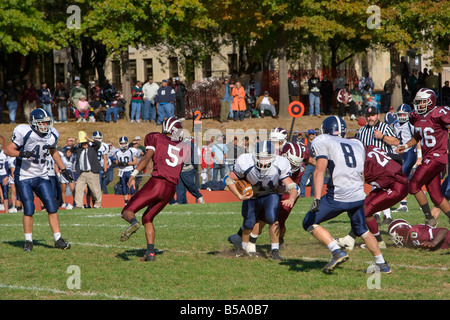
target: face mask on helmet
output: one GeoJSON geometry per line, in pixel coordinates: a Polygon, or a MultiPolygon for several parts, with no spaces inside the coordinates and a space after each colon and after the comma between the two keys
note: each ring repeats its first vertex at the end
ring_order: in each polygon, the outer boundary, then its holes
{"type": "Polygon", "coordinates": [[[402,219],[398,219],[391,222],[391,223],[388,228],[388,231],[390,238],[394,243],[397,247],[403,247],[406,245],[408,238],[408,233],[411,228],[411,227],[408,222],[402,219]]]}
{"type": "Polygon", "coordinates": [[[272,143],[268,141],[262,141],[264,142],[259,142],[256,147],[255,154],[255,166],[263,173],[267,172],[270,168],[275,158],[275,149],[272,143]]]}
{"type": "Polygon", "coordinates": [[[170,134],[171,138],[171,140],[175,141],[179,141],[183,140],[184,134],[183,126],[182,125],[181,121],[174,117],[170,117],[172,118],[165,119],[163,122],[162,127],[162,133],[168,135],[166,134],[170,134]]]}
{"type": "Polygon", "coordinates": [[[418,91],[414,99],[414,107],[418,114],[424,114],[426,113],[435,107],[436,103],[436,97],[435,93],[431,89],[423,88],[418,91]]]}
{"type": "Polygon", "coordinates": [[[44,135],[51,131],[52,123],[53,123],[52,119],[45,110],[41,109],[36,109],[30,113],[30,124],[34,131],[35,131],[39,134],[44,135]]]}
{"type": "Polygon", "coordinates": [[[291,171],[294,172],[298,171],[301,167],[303,162],[301,147],[297,144],[291,143],[287,143],[289,144],[286,144],[282,151],[282,156],[286,157],[290,163],[291,165],[291,171]]]}
{"type": "Polygon", "coordinates": [[[397,114],[398,116],[398,120],[400,123],[404,123],[409,121],[409,114],[404,112],[398,112],[397,114]]]}

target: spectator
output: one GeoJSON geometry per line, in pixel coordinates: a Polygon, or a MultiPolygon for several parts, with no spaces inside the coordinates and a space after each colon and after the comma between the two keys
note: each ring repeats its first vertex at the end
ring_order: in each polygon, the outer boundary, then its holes
{"type": "Polygon", "coordinates": [[[58,118],[59,122],[68,123],[67,110],[69,96],[69,93],[65,87],[64,83],[62,81],[55,92],[55,98],[57,103],[58,113],[58,118]]]}
{"type": "MultiPolygon", "coordinates": [[[[314,197],[314,184],[313,177],[315,169],[315,166],[308,164],[305,161],[305,171],[301,179],[300,186],[300,197],[305,197],[306,195],[306,187],[309,179],[311,187],[310,197],[314,197]]],[[[308,149],[310,154],[313,154],[311,148],[312,141],[316,138],[316,131],[313,129],[309,129],[307,133],[307,136],[301,140],[301,144],[302,142],[308,149]]]]}
{"type": "Polygon", "coordinates": [[[176,105],[177,112],[176,112],[178,119],[183,121],[185,120],[186,112],[185,102],[185,98],[187,94],[187,89],[184,83],[181,82],[179,77],[175,77],[174,80],[175,80],[174,89],[175,89],[176,105]]]}
{"type": "Polygon", "coordinates": [[[414,98],[411,94],[411,93],[407,88],[407,87],[406,83],[402,83],[402,95],[403,103],[410,104],[412,102],[414,98]]]}
{"type": "Polygon", "coordinates": [[[301,101],[304,105],[306,111],[306,108],[309,108],[309,93],[308,80],[307,76],[306,76],[301,83],[300,88],[301,97],[301,101]]]}
{"type": "Polygon", "coordinates": [[[115,123],[118,121],[119,117],[119,112],[123,112],[125,106],[127,102],[123,97],[123,95],[121,95],[117,94],[117,100],[113,101],[110,107],[107,108],[106,113],[105,119],[108,124],[111,120],[111,114],[113,114],[113,122],[115,123]]]}
{"type": "Polygon", "coordinates": [[[115,87],[111,84],[110,83],[108,79],[105,79],[104,84],[104,85],[101,90],[101,95],[106,104],[110,107],[116,99],[117,94],[118,94],[115,87]]]}
{"type": "Polygon", "coordinates": [[[174,110],[175,112],[174,106],[176,98],[175,91],[171,86],[168,86],[168,81],[163,79],[161,87],[158,90],[157,95],[155,99],[158,113],[158,118],[157,123],[158,125],[162,124],[163,120],[166,118],[174,117],[174,110]]]}
{"type": "Polygon", "coordinates": [[[344,73],[339,70],[337,70],[336,73],[336,77],[333,82],[334,89],[336,94],[336,96],[338,92],[345,87],[345,85],[347,82],[347,80],[344,73]]]}
{"type": "Polygon", "coordinates": [[[227,158],[226,160],[228,168],[228,172],[232,172],[236,158],[245,152],[244,151],[243,147],[239,145],[237,136],[235,136],[232,143],[228,143],[226,147],[227,147],[227,158]]]}
{"type": "Polygon", "coordinates": [[[227,148],[225,144],[223,142],[223,137],[222,135],[218,135],[216,141],[213,145],[211,149],[211,153],[214,164],[213,165],[213,181],[222,181],[224,178],[226,174],[226,170],[225,161],[227,153],[227,148]]]}
{"type": "Polygon", "coordinates": [[[264,95],[260,96],[256,102],[256,108],[259,108],[260,112],[260,117],[264,119],[265,114],[265,110],[269,110],[272,114],[272,118],[277,119],[278,119],[278,116],[276,112],[275,106],[275,102],[272,97],[269,96],[269,92],[265,90],[264,95]]]}
{"type": "Polygon", "coordinates": [[[93,114],[97,116],[100,121],[105,122],[105,116],[103,113],[104,111],[106,115],[106,113],[108,109],[105,104],[101,99],[100,96],[96,95],[93,101],[91,101],[90,106],[92,109],[93,114]]]}
{"type": "Polygon", "coordinates": [[[238,80],[232,90],[232,94],[233,100],[232,107],[234,115],[234,121],[238,120],[243,121],[245,116],[246,104],[245,99],[246,93],[245,95],[245,90],[241,85],[241,84],[238,80]]]}
{"type": "Polygon", "coordinates": [[[86,187],[88,187],[92,192],[93,197],[95,201],[94,208],[101,208],[102,198],[102,194],[100,184],[99,172],[101,171],[101,166],[97,156],[97,152],[102,144],[98,141],[87,137],[81,137],[80,140],[77,139],[78,144],[71,148],[71,152],[76,155],[75,170],[79,176],[75,188],[75,201],[77,209],[84,209],[83,200],[86,187]],[[88,145],[90,141],[93,145],[88,145]]]}
{"type": "Polygon", "coordinates": [[[250,137],[246,136],[244,138],[244,143],[243,147],[244,151],[242,152],[247,153],[253,153],[253,146],[250,145],[249,138],[250,137]]]}
{"type": "Polygon", "coordinates": [[[37,91],[35,87],[31,82],[30,80],[27,80],[25,87],[22,94],[22,100],[24,104],[24,113],[25,121],[28,122],[30,115],[30,114],[37,106],[38,96],[37,91]]]}
{"type": "MultiPolygon", "coordinates": [[[[18,99],[20,94],[20,90],[15,86],[14,87],[13,82],[14,81],[11,80],[7,81],[7,87],[5,88],[4,97],[6,104],[9,113],[10,123],[15,123],[18,104],[18,99]]],[[[28,118],[26,118],[27,122],[28,118]]]]}
{"type": "Polygon", "coordinates": [[[328,75],[325,73],[321,82],[320,89],[320,93],[322,97],[323,110],[326,115],[331,115],[332,111],[333,86],[333,85],[330,80],[329,82],[328,75]]]}
{"type": "Polygon", "coordinates": [[[442,88],[442,102],[444,106],[450,106],[450,91],[449,82],[448,80],[444,82],[444,86],[442,88]]]}
{"type": "Polygon", "coordinates": [[[53,121],[55,122],[52,112],[53,95],[48,87],[46,82],[41,83],[41,88],[38,92],[38,94],[40,102],[41,107],[48,113],[49,113],[53,121]]]}
{"type": "Polygon", "coordinates": [[[359,88],[358,84],[355,84],[353,90],[351,90],[352,101],[355,103],[355,108],[356,108],[359,115],[363,114],[362,113],[363,107],[363,97],[359,89],[359,88]]]}
{"type": "Polygon", "coordinates": [[[132,87],[131,96],[132,94],[131,103],[131,121],[129,122],[133,123],[135,118],[136,122],[136,123],[140,123],[140,118],[142,103],[143,92],[142,91],[141,81],[137,81],[135,85],[135,86],[132,87]]]}
{"type": "Polygon", "coordinates": [[[76,108],[77,106],[78,101],[79,101],[81,96],[87,97],[87,93],[85,88],[83,84],[80,83],[80,79],[79,77],[75,77],[75,81],[74,84],[71,89],[70,94],[70,100],[71,100],[74,107],[76,108]]]}
{"type": "MultiPolygon", "coordinates": [[[[401,78],[402,82],[407,81],[410,73],[410,69],[409,65],[404,56],[402,56],[401,59],[401,64],[402,68],[401,73],[401,78]]],[[[414,70],[413,71],[414,73],[414,70]]]]}
{"type": "Polygon", "coordinates": [[[376,108],[380,113],[380,109],[378,107],[378,103],[374,100],[372,95],[368,93],[366,93],[364,97],[364,103],[365,109],[363,110],[367,110],[369,107],[373,107],[376,108]]]}
{"type": "Polygon", "coordinates": [[[396,112],[395,111],[393,106],[391,106],[390,105],[389,110],[385,115],[384,119],[384,123],[388,124],[391,128],[394,128],[394,124],[397,120],[398,122],[398,116],[396,112]]]}
{"type": "Polygon", "coordinates": [[[90,98],[89,96],[90,101],[95,101],[97,97],[98,98],[101,99],[101,88],[98,80],[95,80],[94,84],[90,90],[89,95],[90,93],[90,98]]]}
{"type": "Polygon", "coordinates": [[[246,83],[244,88],[245,90],[246,96],[248,103],[249,103],[248,108],[253,110],[255,106],[257,98],[258,98],[261,92],[261,88],[259,82],[256,81],[254,75],[252,74],[251,73],[249,82],[246,83]]]}
{"type": "Polygon", "coordinates": [[[288,79],[288,86],[289,98],[289,102],[296,101],[300,101],[300,90],[299,85],[296,78],[297,78],[295,73],[291,71],[290,76],[288,79]]]}
{"type": "Polygon", "coordinates": [[[408,86],[408,90],[411,92],[415,89],[416,85],[416,84],[419,80],[418,77],[418,73],[417,69],[413,69],[412,74],[409,76],[407,84],[408,86]]]}
{"type": "Polygon", "coordinates": [[[439,79],[438,75],[434,74],[433,71],[434,70],[430,70],[429,74],[425,79],[425,87],[430,89],[434,91],[438,99],[439,79]]]}
{"type": "Polygon", "coordinates": [[[388,112],[391,102],[391,97],[395,87],[395,79],[392,75],[385,83],[384,86],[385,98],[384,105],[381,111],[385,113],[388,112]]]}
{"type": "Polygon", "coordinates": [[[359,83],[359,87],[361,91],[368,85],[370,89],[370,92],[373,92],[374,88],[374,83],[371,77],[370,76],[368,71],[366,71],[365,74],[365,76],[360,79],[359,83]]]}
{"type": "Polygon", "coordinates": [[[228,117],[230,113],[230,110],[232,101],[231,90],[230,81],[228,77],[225,77],[222,84],[221,84],[219,89],[218,96],[220,101],[221,107],[219,122],[223,123],[228,121],[228,117]]]}
{"type": "Polygon", "coordinates": [[[211,152],[212,143],[212,139],[207,142],[207,145],[202,147],[201,156],[201,160],[202,174],[201,172],[202,184],[203,184],[209,181],[211,181],[212,174],[211,173],[213,170],[213,165],[214,163],[212,159],[211,152]]]}
{"type": "Polygon", "coordinates": [[[156,124],[156,111],[155,98],[157,94],[159,87],[154,81],[152,76],[148,77],[148,82],[144,84],[143,88],[143,92],[144,96],[143,95],[144,102],[142,116],[143,121],[148,122],[152,123],[150,122],[155,121],[156,124]]]}
{"type": "Polygon", "coordinates": [[[347,112],[345,107],[349,107],[348,111],[350,115],[350,120],[355,120],[356,118],[357,110],[356,105],[352,100],[352,96],[349,88],[349,84],[346,84],[343,90],[342,88],[338,93],[337,99],[339,107],[339,116],[343,118],[344,118],[347,112]]]}
{"type": "Polygon", "coordinates": [[[320,82],[314,71],[312,71],[309,80],[308,78],[309,96],[309,115],[311,116],[315,115],[319,117],[321,116],[320,113],[320,82]]]}
{"type": "Polygon", "coordinates": [[[88,116],[89,118],[89,113],[90,105],[85,96],[82,95],[78,101],[76,105],[76,108],[75,115],[77,119],[76,123],[77,122],[87,122],[88,116]]]}

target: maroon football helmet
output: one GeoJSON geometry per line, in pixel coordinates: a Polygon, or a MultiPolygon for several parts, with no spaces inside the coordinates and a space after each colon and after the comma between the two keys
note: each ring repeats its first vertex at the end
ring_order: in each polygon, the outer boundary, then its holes
{"type": "Polygon", "coordinates": [[[282,156],[286,157],[289,161],[291,165],[291,171],[294,172],[298,171],[301,167],[303,162],[304,156],[304,152],[301,145],[297,143],[286,143],[282,149],[281,154],[282,156]]]}
{"type": "Polygon", "coordinates": [[[436,105],[436,100],[437,102],[436,96],[433,90],[426,88],[421,88],[417,93],[415,97],[413,102],[415,110],[420,114],[424,114],[432,110],[436,105]]]}
{"type": "Polygon", "coordinates": [[[183,140],[183,134],[184,136],[182,122],[175,117],[171,117],[165,119],[162,124],[162,133],[165,134],[170,134],[172,138],[172,140],[179,140],[179,141],[183,140]]]}
{"type": "Polygon", "coordinates": [[[388,231],[389,234],[391,239],[397,247],[402,247],[406,245],[408,239],[408,235],[409,231],[411,228],[411,226],[406,220],[402,219],[396,219],[389,224],[388,231]]]}

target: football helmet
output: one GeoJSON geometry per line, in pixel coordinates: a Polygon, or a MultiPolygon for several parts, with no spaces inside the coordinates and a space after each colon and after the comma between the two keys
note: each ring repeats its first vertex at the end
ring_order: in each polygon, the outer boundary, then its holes
{"type": "Polygon", "coordinates": [[[162,133],[167,135],[171,135],[172,140],[176,140],[180,141],[183,140],[184,133],[183,131],[183,127],[181,121],[175,117],[171,117],[165,119],[162,124],[162,133]]]}
{"type": "Polygon", "coordinates": [[[33,110],[30,114],[29,123],[32,129],[36,132],[41,135],[45,135],[50,132],[53,122],[51,117],[48,112],[41,108],[40,108],[33,110]]]}
{"type": "Polygon", "coordinates": [[[328,116],[322,123],[321,128],[320,130],[321,134],[327,134],[340,137],[345,138],[346,132],[346,124],[344,120],[341,117],[337,116],[328,116]]]}
{"type": "Polygon", "coordinates": [[[433,90],[426,88],[421,88],[417,93],[414,99],[414,107],[418,114],[424,114],[432,110],[436,105],[436,100],[437,102],[436,96],[433,90]]]}
{"type": "Polygon", "coordinates": [[[280,151],[287,142],[288,136],[288,132],[284,129],[280,127],[276,127],[270,131],[268,140],[275,144],[275,147],[280,147],[280,151]]]}
{"type": "Polygon", "coordinates": [[[127,137],[123,136],[119,139],[119,146],[121,150],[127,150],[128,148],[129,141],[127,137]]]}
{"type": "Polygon", "coordinates": [[[254,153],[255,161],[255,166],[262,172],[266,172],[271,166],[276,156],[276,152],[274,144],[270,141],[261,141],[256,144],[254,153]]]}
{"type": "Polygon", "coordinates": [[[405,123],[405,122],[409,121],[409,114],[412,110],[412,108],[407,104],[401,104],[398,108],[397,110],[398,120],[401,123],[405,123]]]}
{"type": "Polygon", "coordinates": [[[291,165],[291,171],[294,172],[298,171],[301,167],[303,162],[304,157],[304,153],[302,148],[300,144],[296,143],[286,143],[281,151],[281,155],[288,159],[291,165]]]}
{"type": "Polygon", "coordinates": [[[402,219],[396,219],[389,224],[388,231],[389,235],[391,239],[397,247],[402,247],[407,243],[409,230],[411,229],[411,226],[406,220],[402,219]]]}
{"type": "Polygon", "coordinates": [[[96,140],[102,141],[103,137],[102,133],[98,131],[94,131],[96,132],[93,132],[92,138],[96,140]]]}

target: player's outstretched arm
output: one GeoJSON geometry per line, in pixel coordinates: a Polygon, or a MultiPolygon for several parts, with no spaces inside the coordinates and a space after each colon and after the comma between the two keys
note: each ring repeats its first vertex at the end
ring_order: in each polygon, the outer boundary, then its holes
{"type": "Polygon", "coordinates": [[[147,151],[138,163],[134,171],[132,172],[127,184],[130,188],[130,186],[134,185],[134,181],[136,176],[138,175],[140,171],[144,170],[148,165],[152,159],[154,153],[154,149],[148,149],[147,151]]]}
{"type": "Polygon", "coordinates": [[[283,179],[283,183],[289,191],[289,195],[290,195],[288,199],[282,201],[282,204],[288,207],[292,208],[294,205],[296,200],[300,193],[300,190],[296,183],[289,177],[283,179]]]}

